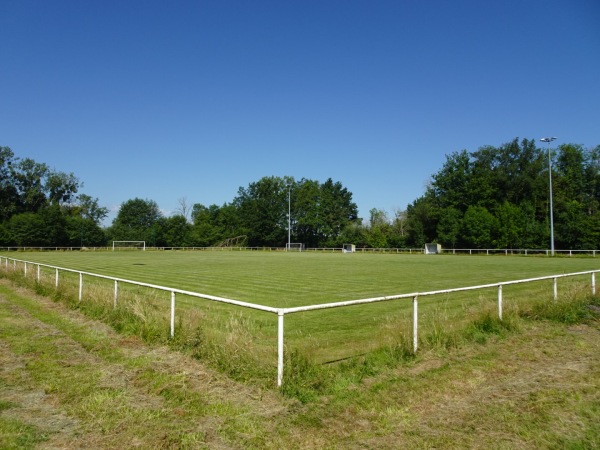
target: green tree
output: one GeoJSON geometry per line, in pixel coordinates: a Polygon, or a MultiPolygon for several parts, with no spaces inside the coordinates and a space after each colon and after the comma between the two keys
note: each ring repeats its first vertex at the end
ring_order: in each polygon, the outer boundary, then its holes
{"type": "Polygon", "coordinates": [[[65,230],[65,219],[58,207],[49,207],[43,209],[36,213],[29,212],[13,215],[8,222],[8,228],[12,242],[19,246],[63,246],[67,245],[67,236],[65,230]]]}
{"type": "Polygon", "coordinates": [[[165,241],[166,246],[171,247],[181,247],[188,246],[190,241],[189,237],[191,230],[191,226],[183,215],[176,215],[165,220],[164,222],[162,235],[165,241]]]}
{"type": "Polygon", "coordinates": [[[67,245],[75,247],[94,247],[106,245],[106,236],[103,230],[96,222],[91,219],[73,215],[69,215],[65,217],[65,230],[67,238],[67,245]]]}
{"type": "Polygon", "coordinates": [[[16,208],[18,212],[36,212],[47,204],[48,200],[45,194],[44,180],[48,172],[48,167],[44,164],[37,163],[28,157],[15,163],[10,166],[11,177],[18,194],[18,198],[16,208]]]}
{"type": "Polygon", "coordinates": [[[13,215],[8,222],[8,227],[11,241],[18,246],[46,246],[50,244],[45,233],[44,220],[40,215],[32,212],[27,212],[13,215]]]}
{"type": "Polygon", "coordinates": [[[586,152],[588,153],[587,163],[585,169],[585,190],[588,200],[586,203],[587,212],[590,216],[594,216],[600,211],[600,145],[586,152]]]}
{"type": "Polygon", "coordinates": [[[540,220],[537,219],[536,214],[536,208],[532,203],[525,201],[519,207],[521,211],[522,223],[523,227],[520,231],[520,240],[522,248],[542,248],[546,247],[549,241],[549,234],[548,230],[549,224],[548,219],[545,217],[540,220]]]}
{"type": "Polygon", "coordinates": [[[391,230],[389,219],[385,211],[373,207],[370,211],[370,217],[369,226],[366,232],[368,246],[374,248],[385,248],[389,247],[388,240],[391,230]]]}
{"type": "Polygon", "coordinates": [[[12,166],[16,160],[13,151],[8,147],[0,147],[0,223],[9,219],[12,215],[16,213],[19,203],[19,195],[15,184],[12,179],[12,166]]]}
{"type": "Polygon", "coordinates": [[[288,240],[288,195],[291,195],[291,233],[295,242],[299,241],[312,246],[333,246],[340,245],[342,230],[352,222],[358,220],[356,204],[352,202],[352,194],[338,182],[329,179],[323,184],[307,179],[296,182],[290,177],[265,177],[257,182],[252,183],[246,188],[240,188],[232,204],[237,210],[238,225],[237,229],[240,234],[247,234],[250,246],[283,246],[288,240]]]}
{"type": "Polygon", "coordinates": [[[68,174],[63,172],[52,171],[48,171],[45,178],[44,188],[49,204],[54,205],[61,205],[70,202],[78,191],[80,184],[79,179],[72,173],[68,174]]]}
{"type": "Polygon", "coordinates": [[[583,203],[586,199],[586,164],[587,155],[582,147],[570,144],[566,144],[559,147],[556,163],[553,168],[555,169],[553,180],[555,189],[557,194],[556,199],[558,203],[565,202],[569,202],[575,200],[583,203]]]}
{"type": "Polygon", "coordinates": [[[66,230],[66,218],[58,205],[51,205],[38,211],[38,215],[41,217],[43,222],[47,245],[50,246],[65,246],[68,244],[68,240],[66,230]]]}
{"type": "Polygon", "coordinates": [[[388,242],[391,247],[399,248],[403,248],[407,246],[408,231],[407,228],[407,215],[406,211],[396,210],[394,214],[394,218],[391,225],[390,233],[388,237],[388,242]]]}
{"type": "Polygon", "coordinates": [[[339,182],[335,182],[330,178],[320,186],[321,193],[320,198],[319,211],[321,222],[320,234],[322,238],[319,246],[325,246],[330,247],[343,245],[340,238],[342,230],[351,223],[358,220],[358,209],[356,205],[352,200],[352,193],[339,182]]]}
{"type": "Polygon", "coordinates": [[[427,194],[417,199],[407,207],[407,215],[408,243],[410,246],[423,247],[426,243],[435,241],[437,236],[437,228],[439,213],[439,209],[435,205],[435,199],[431,193],[425,193],[427,194]]]}
{"type": "MultiPolygon", "coordinates": [[[[82,185],[76,175],[49,169],[46,164],[37,162],[30,158],[19,159],[9,147],[0,147],[0,223],[4,223],[4,241],[12,244],[50,246],[74,245],[74,231],[71,229],[77,218],[90,219],[94,222],[93,228],[94,242],[100,242],[103,234],[99,227],[99,223],[107,214],[107,210],[98,205],[98,200],[82,194],[75,196],[82,185]]],[[[76,225],[78,231],[83,227],[76,225]]],[[[81,242],[81,237],[76,241],[81,242]]],[[[88,234],[93,233],[89,229],[88,234]]],[[[77,234],[81,236],[80,230],[77,234]]]]}
{"type": "Polygon", "coordinates": [[[321,189],[319,181],[303,179],[299,182],[291,185],[292,203],[292,234],[295,241],[302,242],[308,247],[319,247],[322,240],[322,218],[320,213],[321,195],[321,189]]]}
{"type": "Polygon", "coordinates": [[[190,241],[192,246],[206,247],[211,246],[219,240],[220,234],[216,226],[216,219],[219,208],[217,205],[212,205],[208,207],[198,203],[193,205],[191,214],[193,225],[190,231],[190,241]]]}
{"type": "MultiPolygon", "coordinates": [[[[484,146],[471,154],[464,150],[450,155],[438,173],[434,174],[424,196],[416,200],[407,208],[408,242],[413,245],[421,245],[425,242],[439,241],[446,245],[484,246],[537,248],[549,246],[549,189],[548,152],[537,147],[534,140],[516,138],[500,147],[484,146]],[[456,210],[463,214],[461,231],[457,234],[457,218],[456,210]]],[[[586,243],[595,242],[597,213],[600,209],[600,146],[587,151],[578,145],[564,144],[559,147],[557,152],[551,151],[554,202],[553,209],[557,244],[578,248],[586,243]]]]}
{"type": "Polygon", "coordinates": [[[503,145],[497,149],[496,156],[497,164],[495,165],[497,182],[495,184],[495,200],[497,204],[501,204],[507,201],[515,205],[521,204],[525,200],[531,200],[535,195],[536,189],[544,185],[537,182],[544,166],[544,157],[543,152],[536,148],[534,140],[523,139],[520,143],[516,137],[513,141],[503,145]]]}
{"type": "Polygon", "coordinates": [[[248,230],[249,246],[283,246],[287,239],[287,220],[286,216],[288,208],[286,183],[284,179],[277,177],[264,177],[258,181],[252,183],[246,188],[239,187],[237,198],[233,199],[238,211],[243,228],[248,230]]]}
{"type": "Polygon", "coordinates": [[[446,157],[446,161],[440,171],[432,177],[432,181],[428,188],[427,196],[435,199],[438,206],[442,208],[451,207],[464,212],[468,205],[472,203],[472,196],[470,183],[472,170],[471,159],[466,150],[459,152],[455,152],[446,157]]]}
{"type": "Polygon", "coordinates": [[[0,247],[7,247],[15,244],[12,240],[10,232],[8,228],[7,224],[3,223],[0,222],[0,247]]]}
{"type": "Polygon", "coordinates": [[[460,210],[452,207],[449,207],[441,210],[439,220],[436,231],[437,233],[437,241],[445,247],[455,248],[460,241],[460,235],[463,215],[460,210]]]}
{"type": "Polygon", "coordinates": [[[193,225],[190,231],[189,240],[191,245],[205,247],[216,245],[226,240],[246,235],[247,231],[242,227],[238,209],[234,204],[225,204],[220,207],[214,204],[207,207],[201,204],[194,204],[191,213],[193,225]]]}
{"type": "Polygon", "coordinates": [[[506,249],[519,248],[522,246],[522,233],[525,227],[525,219],[522,214],[522,210],[517,206],[507,201],[506,201],[497,208],[496,215],[498,223],[496,243],[497,247],[506,249]]]}
{"type": "Polygon", "coordinates": [[[467,209],[463,219],[463,230],[462,234],[466,245],[471,248],[494,248],[494,234],[497,227],[497,222],[494,216],[485,208],[481,206],[472,206],[467,209]]]}
{"type": "Polygon", "coordinates": [[[112,225],[107,231],[109,239],[114,240],[144,240],[153,245],[159,244],[162,227],[161,220],[163,217],[156,202],[152,200],[135,198],[126,201],[122,204],[112,225]]]}
{"type": "Polygon", "coordinates": [[[342,231],[338,240],[342,241],[342,245],[345,243],[354,244],[358,248],[364,248],[369,247],[369,240],[368,231],[366,227],[358,221],[353,221],[348,224],[342,231]]]}
{"type": "Polygon", "coordinates": [[[591,227],[589,216],[585,214],[585,210],[582,204],[576,200],[572,200],[564,204],[557,216],[555,231],[555,244],[558,248],[569,249],[584,249],[584,243],[590,240],[587,237],[588,231],[591,227]]]}
{"type": "Polygon", "coordinates": [[[102,220],[108,216],[108,208],[99,206],[99,200],[83,193],[77,196],[76,203],[71,206],[71,213],[80,216],[84,219],[90,220],[96,224],[100,224],[102,220]]]}

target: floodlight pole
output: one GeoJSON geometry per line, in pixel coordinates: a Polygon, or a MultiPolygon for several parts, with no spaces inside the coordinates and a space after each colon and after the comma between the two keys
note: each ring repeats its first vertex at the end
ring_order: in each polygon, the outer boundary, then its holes
{"type": "Polygon", "coordinates": [[[558,138],[555,137],[546,137],[539,140],[548,144],[548,156],[549,178],[549,197],[550,233],[551,255],[553,257],[555,253],[554,248],[554,237],[553,214],[553,207],[552,184],[552,167],[551,162],[550,143],[558,138]]]}
{"type": "Polygon", "coordinates": [[[291,184],[288,184],[288,245],[286,251],[289,251],[291,243],[291,184]]]}

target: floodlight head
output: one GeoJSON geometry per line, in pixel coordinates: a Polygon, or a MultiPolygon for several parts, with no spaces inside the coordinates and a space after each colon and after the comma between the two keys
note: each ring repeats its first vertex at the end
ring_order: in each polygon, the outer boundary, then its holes
{"type": "Polygon", "coordinates": [[[549,143],[557,139],[556,137],[544,137],[546,138],[541,138],[540,141],[544,142],[549,143]]]}

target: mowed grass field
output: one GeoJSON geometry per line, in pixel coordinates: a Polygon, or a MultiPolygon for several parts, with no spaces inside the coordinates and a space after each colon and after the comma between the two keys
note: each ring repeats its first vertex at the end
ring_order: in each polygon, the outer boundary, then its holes
{"type": "Polygon", "coordinates": [[[289,307],[363,298],[368,297],[445,289],[541,276],[600,269],[600,259],[584,257],[490,256],[380,254],[361,254],[240,251],[150,251],[87,252],[25,252],[2,254],[15,258],[186,290],[276,307],[289,307]]]}
{"type": "MultiPolygon", "coordinates": [[[[599,260],[589,257],[492,256],[322,253],[222,251],[146,251],[89,252],[24,252],[3,254],[14,258],[159,285],[276,307],[289,307],[462,287],[542,276],[593,270],[600,267],[599,260]]],[[[409,299],[309,312],[285,316],[286,349],[298,349],[320,364],[350,357],[403,340],[410,340],[412,329],[412,305],[409,299]]],[[[177,296],[177,318],[179,324],[203,327],[212,331],[208,334],[237,334],[264,357],[275,363],[276,315],[223,305],[191,297],[177,296]]],[[[435,339],[441,330],[451,330],[488,311],[497,311],[497,289],[488,289],[461,293],[422,297],[419,301],[420,339],[435,339]]],[[[533,299],[552,298],[552,280],[504,288],[504,309],[519,309],[533,299]]],[[[134,288],[164,318],[166,326],[170,306],[168,292],[151,292],[134,288]]],[[[559,294],[578,292],[589,293],[591,277],[581,276],[559,280],[559,294]]],[[[91,286],[106,286],[106,300],[112,300],[112,282],[86,277],[83,298],[91,286]]],[[[44,269],[44,275],[50,282],[55,271],[44,269]]],[[[61,278],[77,282],[74,275],[61,274],[61,278]]]]}

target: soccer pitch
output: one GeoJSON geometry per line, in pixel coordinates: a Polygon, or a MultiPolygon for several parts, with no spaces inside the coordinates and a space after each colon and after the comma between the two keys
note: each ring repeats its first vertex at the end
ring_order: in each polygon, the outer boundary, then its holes
{"type": "MultiPolygon", "coordinates": [[[[446,289],[597,269],[597,259],[588,257],[494,256],[319,253],[307,252],[216,251],[147,251],[92,252],[24,252],[3,254],[14,258],[238,300],[280,308],[446,289]]],[[[302,349],[321,362],[347,357],[383,345],[410,333],[411,302],[405,299],[380,303],[286,315],[286,347],[302,349]]],[[[480,291],[423,297],[419,306],[421,328],[425,334],[429,328],[454,326],[472,315],[496,309],[497,294],[494,288],[480,291]]],[[[180,318],[185,321],[189,316],[185,311],[202,310],[205,322],[217,329],[226,330],[232,313],[248,318],[245,332],[253,336],[256,345],[273,347],[276,335],[276,317],[271,314],[212,303],[201,299],[180,297],[178,303],[180,318]]],[[[551,299],[553,282],[545,281],[504,288],[505,302],[507,307],[534,297],[551,299]]],[[[560,281],[559,291],[570,289],[577,283],[589,286],[589,276],[560,281]]],[[[168,300],[165,295],[164,308],[167,316],[168,300]]]]}
{"type": "Polygon", "coordinates": [[[116,252],[24,252],[3,254],[5,256],[67,268],[181,289],[276,307],[289,307],[386,295],[428,291],[596,269],[600,266],[595,258],[585,257],[492,256],[318,253],[242,251],[120,251],[116,252]]]}

